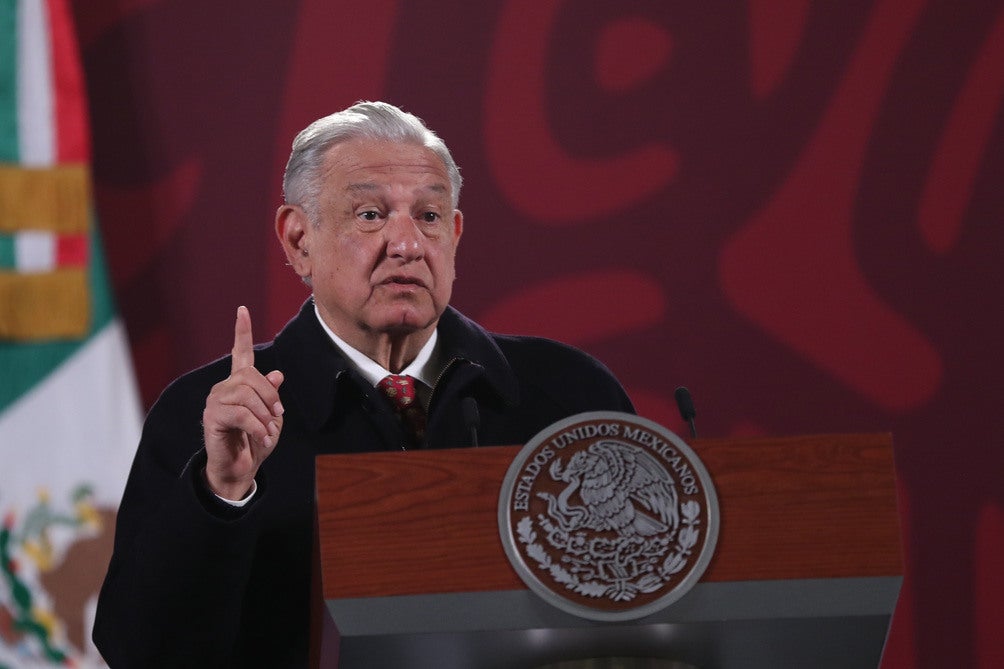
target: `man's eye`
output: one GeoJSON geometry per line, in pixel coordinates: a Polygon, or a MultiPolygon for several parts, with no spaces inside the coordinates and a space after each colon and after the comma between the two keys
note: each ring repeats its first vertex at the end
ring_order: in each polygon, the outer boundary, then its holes
{"type": "Polygon", "coordinates": [[[435,223],[440,219],[440,215],[435,212],[425,212],[420,215],[420,219],[424,222],[431,223],[435,223]]]}
{"type": "Polygon", "coordinates": [[[375,221],[379,219],[379,213],[375,211],[364,211],[359,213],[359,217],[366,221],[371,222],[375,221]]]}

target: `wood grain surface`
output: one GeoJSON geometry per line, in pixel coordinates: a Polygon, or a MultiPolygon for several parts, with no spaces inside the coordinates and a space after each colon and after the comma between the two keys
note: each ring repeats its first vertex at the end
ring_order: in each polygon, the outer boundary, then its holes
{"type": "MultiPolygon", "coordinates": [[[[322,456],[316,461],[320,560],[324,599],[525,589],[504,553],[498,530],[497,507],[502,480],[519,447],[465,449],[322,456]]],[[[721,522],[717,549],[702,581],[722,581],[900,575],[902,567],[891,435],[884,433],[773,438],[696,440],[691,445],[712,476],[718,494],[721,522]]]]}

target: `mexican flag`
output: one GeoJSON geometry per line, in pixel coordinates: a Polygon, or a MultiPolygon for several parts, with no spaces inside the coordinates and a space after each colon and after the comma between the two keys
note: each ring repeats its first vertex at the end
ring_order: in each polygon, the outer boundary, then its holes
{"type": "Polygon", "coordinates": [[[141,411],[127,343],[112,300],[91,195],[87,110],[83,77],[69,6],[65,0],[0,0],[0,669],[63,666],[86,667],[103,665],[89,638],[95,600],[111,550],[114,517],[139,435],[141,411]]]}

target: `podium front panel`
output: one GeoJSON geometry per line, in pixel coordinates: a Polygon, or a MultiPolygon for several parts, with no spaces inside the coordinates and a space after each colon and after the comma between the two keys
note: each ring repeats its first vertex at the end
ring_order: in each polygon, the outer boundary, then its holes
{"type": "Polygon", "coordinates": [[[891,437],[885,434],[695,441],[692,446],[712,474],[719,496],[721,527],[717,552],[699,584],[669,608],[630,623],[594,623],[560,611],[527,590],[506,559],[497,530],[497,506],[500,487],[518,447],[508,447],[322,456],[317,462],[319,592],[327,617],[339,628],[341,666],[534,667],[575,657],[628,656],[673,659],[699,667],[838,666],[877,666],[901,582],[901,557],[891,437]]]}

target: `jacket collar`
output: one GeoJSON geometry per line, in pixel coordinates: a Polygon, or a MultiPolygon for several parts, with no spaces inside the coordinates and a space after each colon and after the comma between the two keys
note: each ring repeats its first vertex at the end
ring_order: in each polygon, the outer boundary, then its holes
{"type": "MultiPolygon", "coordinates": [[[[312,298],[308,298],[296,316],[290,320],[274,340],[276,366],[286,377],[283,388],[302,409],[307,428],[317,430],[328,421],[336,405],[336,398],[341,386],[359,374],[351,370],[346,360],[324,331],[315,314],[312,298]]],[[[470,367],[486,381],[488,386],[506,404],[513,405],[518,402],[518,386],[516,377],[504,354],[490,334],[483,328],[453,308],[448,306],[437,325],[443,357],[450,367],[460,364],[470,367]]]]}
{"type": "Polygon", "coordinates": [[[444,358],[448,361],[453,360],[463,361],[479,367],[488,385],[506,404],[513,405],[517,404],[519,399],[518,380],[508,361],[492,335],[482,327],[453,308],[448,306],[439,320],[438,329],[444,358]]]}

